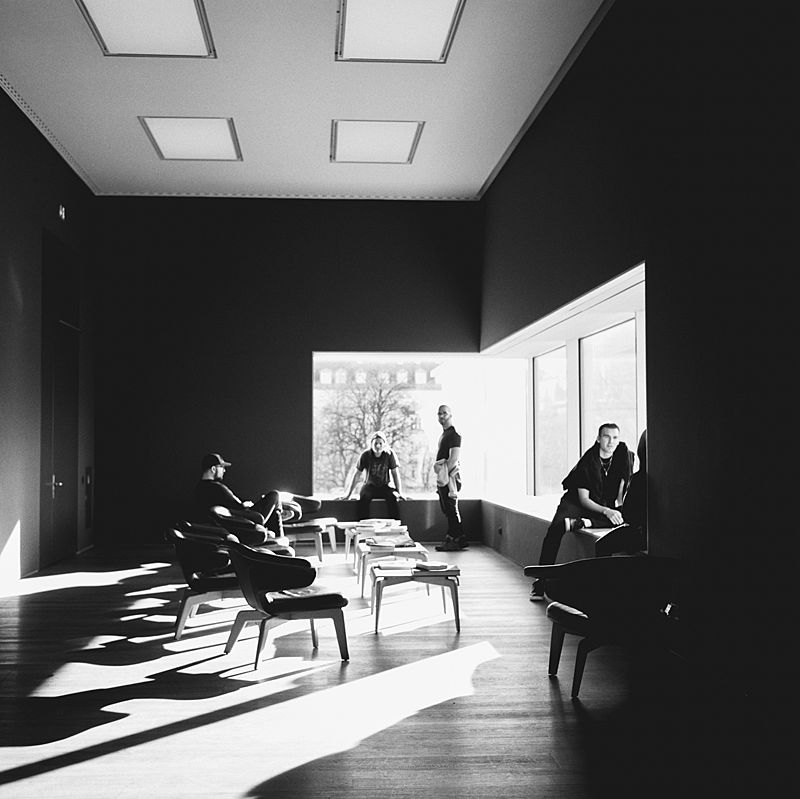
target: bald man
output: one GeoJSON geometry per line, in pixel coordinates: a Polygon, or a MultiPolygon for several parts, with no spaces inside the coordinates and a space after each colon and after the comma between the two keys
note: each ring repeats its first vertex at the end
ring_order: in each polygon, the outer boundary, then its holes
{"type": "Polygon", "coordinates": [[[436,474],[439,503],[447,521],[447,534],[442,544],[436,546],[436,551],[458,551],[466,548],[468,544],[462,525],[458,504],[458,493],[461,487],[459,464],[461,445],[461,437],[453,425],[452,409],[446,405],[441,405],[437,412],[437,418],[443,429],[439,442],[434,469],[436,474]]]}

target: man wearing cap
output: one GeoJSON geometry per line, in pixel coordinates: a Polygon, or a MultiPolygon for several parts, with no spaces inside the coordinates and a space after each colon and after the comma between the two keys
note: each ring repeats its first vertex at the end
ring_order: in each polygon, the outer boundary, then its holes
{"type": "Polygon", "coordinates": [[[201,463],[201,477],[195,488],[192,505],[192,521],[203,522],[210,520],[209,509],[214,506],[222,506],[241,516],[263,525],[269,520],[276,508],[280,508],[280,499],[277,491],[269,491],[256,502],[241,500],[222,482],[226,469],[232,465],[218,453],[209,453],[204,456],[201,463]]]}
{"type": "Polygon", "coordinates": [[[375,431],[369,439],[370,448],[361,453],[348,491],[342,499],[349,499],[361,475],[365,472],[364,483],[360,491],[358,505],[358,520],[369,517],[370,502],[374,498],[382,498],[386,500],[389,517],[399,520],[398,498],[403,499],[398,465],[394,452],[386,447],[386,435],[381,431],[375,431]],[[393,486],[389,485],[391,476],[393,486]]]}

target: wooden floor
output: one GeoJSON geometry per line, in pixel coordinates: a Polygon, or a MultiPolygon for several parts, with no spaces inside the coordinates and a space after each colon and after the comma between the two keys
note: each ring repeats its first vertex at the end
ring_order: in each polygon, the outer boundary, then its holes
{"type": "Polygon", "coordinates": [[[568,698],[576,643],[567,639],[558,680],[546,676],[550,629],[543,603],[531,603],[522,569],[488,548],[476,547],[448,558],[462,567],[461,633],[457,636],[449,603],[444,615],[440,594],[409,583],[386,591],[379,635],[375,635],[369,608],[341,551],[325,553],[320,582],[343,591],[351,598],[346,614],[351,661],[341,664],[331,623],[320,622],[320,648],[313,652],[306,622],[282,624],[258,671],[252,669],[256,630],[250,628],[228,656],[222,651],[234,610],[229,601],[199,614],[179,643],[171,635],[182,580],[167,549],[111,555],[89,553],[10,588],[0,599],[0,797],[216,797],[461,797],[738,796],[736,769],[709,745],[703,719],[674,662],[635,663],[613,647],[589,655],[580,702],[568,698]]]}

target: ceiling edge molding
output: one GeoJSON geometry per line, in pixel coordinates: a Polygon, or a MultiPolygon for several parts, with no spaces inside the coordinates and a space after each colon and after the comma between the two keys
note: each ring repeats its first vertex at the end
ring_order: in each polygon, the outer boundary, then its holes
{"type": "Polygon", "coordinates": [[[547,87],[516,135],[494,167],[480,189],[476,198],[480,200],[488,190],[540,113],[554,93],[616,0],[605,0],[601,5],[570,51],[567,57],[557,71],[553,79],[547,87]]]}
{"type": "Polygon", "coordinates": [[[95,195],[99,194],[98,188],[86,173],[78,162],[47,126],[34,110],[16,90],[4,74],[0,72],[0,86],[34,125],[91,191],[95,195]]]}
{"type": "Polygon", "coordinates": [[[150,197],[173,198],[230,198],[318,200],[334,200],[409,201],[440,202],[476,202],[480,199],[476,196],[407,196],[383,195],[297,194],[263,193],[206,192],[202,193],[194,192],[99,192],[97,196],[108,197],[150,197]]]}

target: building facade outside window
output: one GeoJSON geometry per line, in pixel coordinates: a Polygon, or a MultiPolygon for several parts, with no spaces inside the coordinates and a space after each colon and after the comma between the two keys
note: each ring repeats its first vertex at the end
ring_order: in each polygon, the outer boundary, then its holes
{"type": "Polygon", "coordinates": [[[368,447],[368,436],[377,429],[384,431],[400,465],[404,494],[410,497],[436,498],[436,488],[433,464],[441,431],[436,415],[439,404],[450,404],[454,410],[457,429],[465,436],[466,448],[461,468],[465,495],[479,496],[482,490],[484,461],[481,441],[485,398],[482,360],[473,356],[448,356],[424,353],[402,356],[361,353],[314,353],[313,382],[313,492],[323,500],[340,496],[349,484],[361,452],[368,447]]]}

